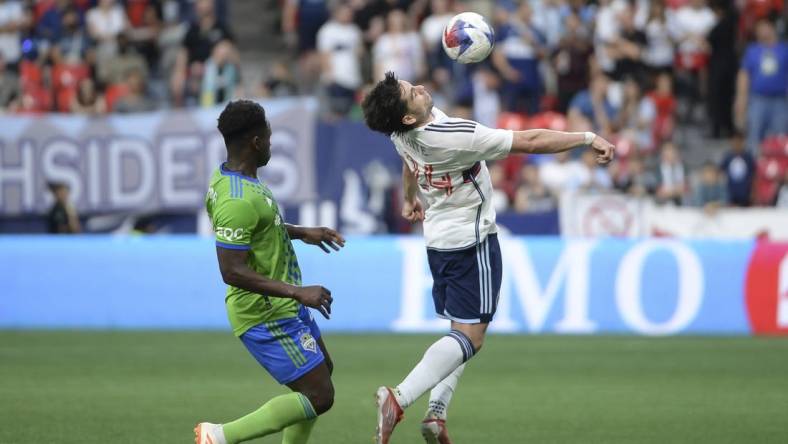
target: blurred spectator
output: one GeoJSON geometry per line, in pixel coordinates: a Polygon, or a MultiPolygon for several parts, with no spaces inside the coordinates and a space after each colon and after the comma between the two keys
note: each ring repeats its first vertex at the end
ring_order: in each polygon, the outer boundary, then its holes
{"type": "Polygon", "coordinates": [[[578,183],[576,178],[584,174],[583,167],[577,161],[571,160],[568,152],[554,154],[553,158],[541,164],[539,168],[539,176],[542,182],[550,191],[555,196],[559,196],[565,191],[572,189],[578,183]]]}
{"type": "Polygon", "coordinates": [[[29,18],[25,10],[21,1],[9,0],[0,0],[0,56],[5,61],[6,69],[16,72],[18,63],[22,54],[20,41],[21,37],[21,32],[27,25],[29,18]]]}
{"type": "Polygon", "coordinates": [[[739,133],[731,138],[731,149],[725,156],[721,164],[721,170],[723,171],[727,184],[727,192],[730,204],[737,206],[744,207],[750,206],[751,201],[753,181],[756,170],[756,163],[753,157],[746,149],[744,138],[739,133]]]}
{"type": "Polygon", "coordinates": [[[597,13],[596,5],[586,0],[566,0],[561,7],[561,14],[564,18],[568,15],[572,14],[576,15],[587,29],[590,29],[594,27],[595,14],[597,13]]]}
{"type": "Polygon", "coordinates": [[[140,18],[130,20],[131,26],[127,33],[129,39],[139,54],[144,57],[148,65],[149,70],[155,70],[157,61],[159,57],[159,38],[162,28],[162,22],[159,11],[155,3],[144,0],[138,0],[138,3],[144,4],[140,18]]]}
{"type": "Polygon", "coordinates": [[[103,84],[116,84],[122,82],[130,71],[135,70],[139,71],[143,77],[143,81],[147,81],[149,75],[147,62],[137,51],[132,45],[128,37],[124,34],[120,34],[117,39],[117,50],[116,54],[108,58],[106,63],[100,64],[96,67],[97,77],[98,81],[103,84]]]}
{"type": "Polygon", "coordinates": [[[329,17],[327,0],[284,0],[282,20],[282,29],[287,45],[295,50],[298,56],[299,66],[299,82],[302,89],[308,92],[312,92],[320,76],[321,65],[319,55],[316,50],[317,40],[317,34],[322,25],[327,21],[329,17]]]}
{"type": "Polygon", "coordinates": [[[338,116],[344,116],[349,112],[355,100],[356,91],[362,84],[360,59],[364,49],[361,31],[353,22],[353,11],[347,2],[341,1],[334,9],[332,13],[332,19],[320,28],[317,37],[317,45],[322,61],[322,81],[328,101],[328,109],[331,115],[338,116]]]}
{"type": "Polygon", "coordinates": [[[710,120],[711,130],[710,134],[712,138],[728,137],[732,135],[734,130],[733,119],[733,107],[737,67],[736,42],[736,35],[737,17],[732,6],[722,2],[718,2],[713,6],[717,21],[708,36],[708,40],[710,48],[709,71],[709,88],[707,98],[707,108],[710,120]]]}
{"type": "Polygon", "coordinates": [[[702,207],[707,211],[711,211],[725,205],[728,200],[726,187],[720,177],[719,171],[716,165],[710,162],[703,165],[700,174],[700,180],[694,190],[693,197],[693,203],[695,206],[702,207]]]}
{"type": "Polygon", "coordinates": [[[678,44],[678,52],[676,65],[683,80],[685,94],[690,100],[684,118],[688,122],[693,119],[696,106],[703,98],[707,91],[707,72],[709,53],[709,45],[706,37],[716,23],[716,17],[712,11],[707,5],[705,0],[690,0],[677,10],[673,24],[673,31],[674,37],[678,44]]]}
{"type": "Polygon", "coordinates": [[[658,181],[656,176],[651,171],[647,170],[641,157],[637,155],[633,155],[625,162],[620,160],[610,165],[610,169],[616,171],[610,174],[613,176],[615,188],[634,197],[643,197],[654,193],[658,187],[658,181]]]}
{"type": "Polygon", "coordinates": [[[19,78],[17,74],[8,70],[1,54],[0,56],[0,112],[14,107],[14,103],[19,99],[21,92],[19,78]]]}
{"type": "Polygon", "coordinates": [[[298,94],[297,87],[287,64],[281,61],[276,61],[271,66],[269,74],[262,81],[257,92],[260,97],[284,97],[298,94]]]}
{"type": "Polygon", "coordinates": [[[564,27],[565,31],[552,58],[553,65],[558,78],[558,111],[565,113],[572,98],[587,86],[589,81],[589,59],[592,53],[592,47],[590,43],[590,31],[583,23],[578,15],[574,12],[564,16],[564,27]]]}
{"type": "Polygon", "coordinates": [[[88,77],[79,81],[76,93],[72,98],[70,107],[70,111],[77,114],[100,115],[106,112],[106,104],[103,98],[98,93],[94,81],[88,77]]]}
{"type": "Polygon", "coordinates": [[[133,235],[142,235],[153,234],[158,231],[159,227],[155,221],[155,216],[151,215],[145,215],[137,218],[134,223],[131,233],[133,235]]]}
{"type": "Polygon", "coordinates": [[[453,16],[450,7],[450,0],[430,0],[430,15],[425,18],[421,25],[420,30],[421,35],[424,45],[428,65],[431,71],[440,66],[445,57],[443,52],[442,43],[442,38],[444,30],[453,16]]]}
{"type": "Polygon", "coordinates": [[[647,44],[647,39],[646,35],[635,27],[634,18],[634,9],[631,6],[624,8],[618,13],[617,17],[620,29],[617,37],[607,44],[607,53],[614,63],[614,68],[612,73],[612,78],[616,80],[620,80],[626,77],[641,77],[643,68],[642,57],[645,51],[647,44]]]}
{"type": "Polygon", "coordinates": [[[643,151],[651,151],[654,147],[654,134],[653,130],[655,121],[657,117],[657,110],[654,100],[649,96],[644,96],[640,85],[634,77],[627,77],[624,82],[624,101],[620,111],[614,129],[621,131],[623,137],[627,138],[634,143],[638,150],[643,151]]]}
{"type": "Polygon", "coordinates": [[[472,76],[472,84],[473,96],[472,101],[473,109],[470,118],[487,126],[495,127],[500,113],[501,104],[498,92],[500,85],[500,78],[490,69],[483,67],[476,70],[472,76]]]}
{"type": "Polygon", "coordinates": [[[284,3],[282,19],[282,30],[289,43],[297,48],[297,53],[302,54],[308,52],[313,52],[317,46],[317,34],[319,30],[328,19],[329,15],[328,5],[325,0],[285,0],[284,3]]]}
{"type": "Polygon", "coordinates": [[[605,75],[598,75],[591,80],[589,89],[579,92],[572,100],[569,105],[569,110],[567,118],[570,131],[597,131],[604,137],[609,138],[613,131],[613,124],[620,111],[622,100],[621,88],[616,85],[611,86],[611,83],[605,75]]]}
{"type": "Polygon", "coordinates": [[[675,125],[676,100],[673,94],[673,89],[672,78],[666,71],[657,75],[656,82],[656,89],[649,94],[649,96],[653,102],[656,109],[656,117],[653,124],[654,145],[658,146],[672,137],[675,125]]]}
{"type": "Polygon", "coordinates": [[[503,212],[509,209],[509,198],[507,194],[504,190],[505,186],[505,173],[503,168],[499,163],[495,163],[488,166],[491,183],[493,187],[492,204],[496,212],[503,212]]]}
{"type": "Polygon", "coordinates": [[[620,29],[618,16],[630,6],[626,0],[599,0],[599,7],[595,16],[594,37],[595,54],[597,63],[602,71],[609,75],[612,74],[615,68],[615,61],[608,52],[609,45],[613,44],[619,37],[620,29]]]}
{"type": "Polygon", "coordinates": [[[228,28],[217,20],[213,0],[197,0],[195,4],[196,21],[190,25],[183,42],[181,51],[178,55],[174,69],[171,84],[174,104],[180,106],[188,99],[195,99],[201,90],[201,84],[205,61],[211,56],[216,45],[223,41],[233,42],[233,36],[228,28]]]}
{"type": "Polygon", "coordinates": [[[612,180],[606,168],[597,163],[594,154],[591,150],[587,149],[581,155],[581,160],[580,167],[575,175],[570,178],[569,189],[577,189],[585,191],[604,191],[612,188],[612,180]]]}
{"type": "Polygon", "coordinates": [[[86,15],[86,22],[89,35],[97,44],[97,49],[96,53],[97,61],[97,65],[100,66],[108,61],[117,52],[117,37],[126,30],[128,25],[125,12],[121,6],[117,4],[115,0],[99,0],[96,7],[89,10],[86,15]]]}
{"type": "Polygon", "coordinates": [[[399,79],[416,82],[423,78],[426,73],[425,57],[421,39],[417,33],[409,29],[407,15],[401,9],[393,9],[388,14],[386,23],[388,28],[385,33],[379,37],[372,50],[374,79],[380,79],[384,77],[385,72],[394,71],[399,79]]]}
{"type": "Polygon", "coordinates": [[[736,113],[739,124],[743,126],[746,113],[747,148],[756,155],[759,151],[759,144],[767,135],[788,134],[788,44],[779,40],[773,23],[767,19],[760,19],[756,26],[757,41],[748,46],[742,59],[737,81],[736,113]]]}
{"type": "Polygon", "coordinates": [[[662,145],[660,156],[660,160],[657,171],[658,175],[658,187],[656,193],[657,200],[661,203],[672,203],[677,205],[681,205],[687,188],[686,175],[686,170],[677,149],[673,143],[668,142],[662,145]]]}
{"type": "Polygon", "coordinates": [[[162,26],[158,34],[157,43],[157,51],[159,56],[158,65],[160,76],[166,79],[174,79],[174,73],[181,50],[181,44],[189,28],[187,24],[180,21],[179,6],[177,0],[165,0],[162,5],[162,26]]]}
{"type": "Polygon", "coordinates": [[[67,184],[51,182],[48,185],[49,189],[53,196],[54,202],[47,215],[48,232],[54,234],[71,234],[81,232],[81,224],[76,210],[70,200],[70,190],[67,184]]]}
{"type": "Polygon", "coordinates": [[[513,207],[514,210],[519,213],[534,212],[543,212],[552,210],[556,207],[556,203],[553,197],[540,179],[539,170],[534,164],[525,164],[521,171],[521,184],[516,190],[513,207]]]}
{"type": "Polygon", "coordinates": [[[674,43],[671,37],[668,11],[663,0],[653,0],[650,4],[650,10],[645,29],[645,33],[647,38],[647,45],[643,54],[643,61],[652,72],[668,72],[672,71],[675,56],[674,43]]]}
{"type": "Polygon", "coordinates": [[[63,18],[67,11],[76,9],[72,4],[72,0],[58,0],[43,13],[37,21],[35,30],[36,34],[39,38],[49,42],[58,42],[62,36],[64,31],[63,26],[63,18]]]}
{"type": "Polygon", "coordinates": [[[539,61],[544,53],[545,36],[532,23],[532,9],[529,2],[522,2],[517,10],[497,31],[495,48],[493,54],[493,62],[503,78],[501,93],[505,111],[532,114],[538,113],[543,86],[539,65],[539,61]]]}
{"type": "Polygon", "coordinates": [[[92,64],[94,57],[89,38],[81,24],[78,10],[72,6],[64,9],[60,15],[61,19],[59,35],[57,39],[52,41],[51,52],[51,57],[53,64],[67,64],[74,65],[86,62],[92,64]]]}
{"type": "Polygon", "coordinates": [[[777,191],[775,196],[775,200],[774,204],[776,208],[788,209],[788,170],[786,170],[781,184],[777,191]]]}
{"type": "Polygon", "coordinates": [[[538,26],[545,39],[544,45],[550,50],[555,49],[565,32],[564,25],[564,21],[561,12],[561,8],[565,0],[532,0],[531,5],[533,9],[533,23],[538,26]]]}
{"type": "Polygon", "coordinates": [[[118,113],[131,113],[149,111],[153,110],[155,106],[154,102],[148,97],[147,91],[147,87],[143,73],[139,70],[135,69],[127,73],[125,84],[126,92],[113,103],[112,111],[118,113]]]}
{"type": "Polygon", "coordinates": [[[207,107],[233,99],[237,98],[241,89],[240,80],[240,61],[232,45],[227,41],[222,41],[216,45],[210,58],[205,62],[201,88],[200,103],[202,106],[207,107]]]}

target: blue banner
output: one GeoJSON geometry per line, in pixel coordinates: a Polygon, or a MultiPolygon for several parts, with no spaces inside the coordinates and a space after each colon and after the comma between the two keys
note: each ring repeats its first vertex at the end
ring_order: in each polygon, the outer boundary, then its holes
{"type": "MultiPolygon", "coordinates": [[[[749,334],[751,330],[745,295],[745,278],[756,243],[748,242],[649,240],[567,240],[555,237],[501,237],[504,271],[499,307],[491,329],[498,332],[587,334],[604,333],[628,333],[649,335],[692,334],[749,334]]],[[[23,236],[0,238],[0,328],[102,328],[229,329],[223,303],[225,287],[219,274],[212,239],[189,236],[117,237],[65,237],[23,236]]],[[[361,332],[384,331],[417,332],[446,330],[448,323],[435,317],[431,296],[431,281],[422,238],[406,236],[350,237],[345,250],[327,255],[316,248],[295,242],[306,284],[322,284],[331,290],[335,300],[332,319],[319,321],[323,330],[361,332]]],[[[776,294],[768,301],[780,310],[781,298],[776,294]]],[[[771,260],[776,266],[787,257],[782,253],[771,260]]]]}

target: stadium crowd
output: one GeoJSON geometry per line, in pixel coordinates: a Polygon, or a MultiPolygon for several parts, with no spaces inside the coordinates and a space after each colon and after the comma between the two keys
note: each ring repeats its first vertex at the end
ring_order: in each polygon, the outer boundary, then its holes
{"type": "Polygon", "coordinates": [[[616,190],[638,196],[651,195],[659,202],[705,206],[788,205],[788,45],[786,41],[786,9],[783,0],[281,0],[281,37],[288,50],[266,59],[263,78],[256,86],[241,78],[241,60],[228,19],[228,0],[0,0],[0,112],[22,113],[59,112],[90,114],[137,112],[168,107],[210,106],[241,95],[280,96],[315,93],[321,98],[324,119],[360,118],[359,102],[366,88],[390,70],[401,78],[427,85],[438,107],[487,125],[516,129],[543,127],[574,131],[594,131],[617,143],[617,160],[608,167],[598,167],[589,155],[509,159],[490,166],[497,190],[496,205],[499,210],[538,211],[555,208],[557,195],[566,190],[616,190]],[[495,26],[496,46],[491,58],[475,66],[452,63],[440,48],[444,26],[456,12],[478,10],[495,26]],[[684,127],[701,128],[705,140],[724,139],[729,152],[710,150],[702,167],[693,170],[681,159],[687,151],[677,133],[684,127]]]}
{"type": "Polygon", "coordinates": [[[300,81],[274,74],[270,79],[272,95],[277,84],[319,85],[328,116],[358,116],[358,103],[368,85],[390,70],[409,81],[427,84],[437,106],[488,125],[516,129],[543,127],[574,131],[594,130],[618,145],[618,159],[607,168],[596,166],[590,154],[574,159],[567,155],[531,159],[513,158],[490,166],[499,194],[495,199],[498,210],[539,211],[556,207],[556,196],[567,190],[617,190],[638,196],[651,195],[660,203],[702,206],[711,209],[720,206],[787,205],[788,168],[788,46],[785,41],[785,10],[782,0],[601,0],[594,2],[578,0],[471,1],[451,0],[352,0],[336,2],[330,12],[317,12],[316,1],[292,0],[284,12],[283,27],[299,56],[300,81]],[[488,61],[474,65],[453,64],[441,49],[441,32],[454,14],[468,9],[483,12],[495,26],[496,48],[488,61]],[[708,151],[704,165],[692,171],[681,158],[687,147],[680,146],[677,129],[690,126],[702,129],[702,140],[726,139],[729,152],[708,151]]]}

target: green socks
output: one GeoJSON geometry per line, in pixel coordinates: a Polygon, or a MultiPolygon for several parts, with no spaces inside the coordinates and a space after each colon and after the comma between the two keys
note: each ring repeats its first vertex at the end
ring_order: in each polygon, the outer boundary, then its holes
{"type": "Polygon", "coordinates": [[[294,424],[284,429],[282,444],[305,444],[307,443],[316,420],[314,417],[313,419],[305,420],[294,424]]]}
{"type": "MultiPolygon", "coordinates": [[[[235,444],[255,438],[272,434],[300,422],[313,419],[317,416],[309,400],[300,393],[295,392],[273,398],[257,410],[239,419],[223,425],[224,434],[228,444],[235,444]]],[[[306,442],[294,440],[303,435],[303,431],[296,430],[292,433],[293,443],[306,442]]],[[[312,427],[310,425],[305,434],[307,438],[312,427]]],[[[285,440],[290,435],[286,433],[285,440]]]]}

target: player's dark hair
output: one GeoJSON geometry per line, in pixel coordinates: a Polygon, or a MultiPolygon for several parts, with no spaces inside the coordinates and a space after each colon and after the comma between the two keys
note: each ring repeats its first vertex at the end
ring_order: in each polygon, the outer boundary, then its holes
{"type": "Polygon", "coordinates": [[[227,146],[235,145],[244,142],[259,132],[262,127],[270,131],[270,126],[265,114],[263,107],[257,103],[250,100],[238,100],[229,102],[218,118],[218,128],[224,139],[227,146]]]}
{"type": "Polygon", "coordinates": [[[367,95],[363,101],[362,107],[366,124],[371,129],[389,135],[393,133],[402,133],[411,129],[412,125],[403,124],[402,119],[407,112],[406,102],[401,97],[402,91],[399,83],[393,72],[387,72],[384,79],[377,83],[374,87],[367,95]]]}

